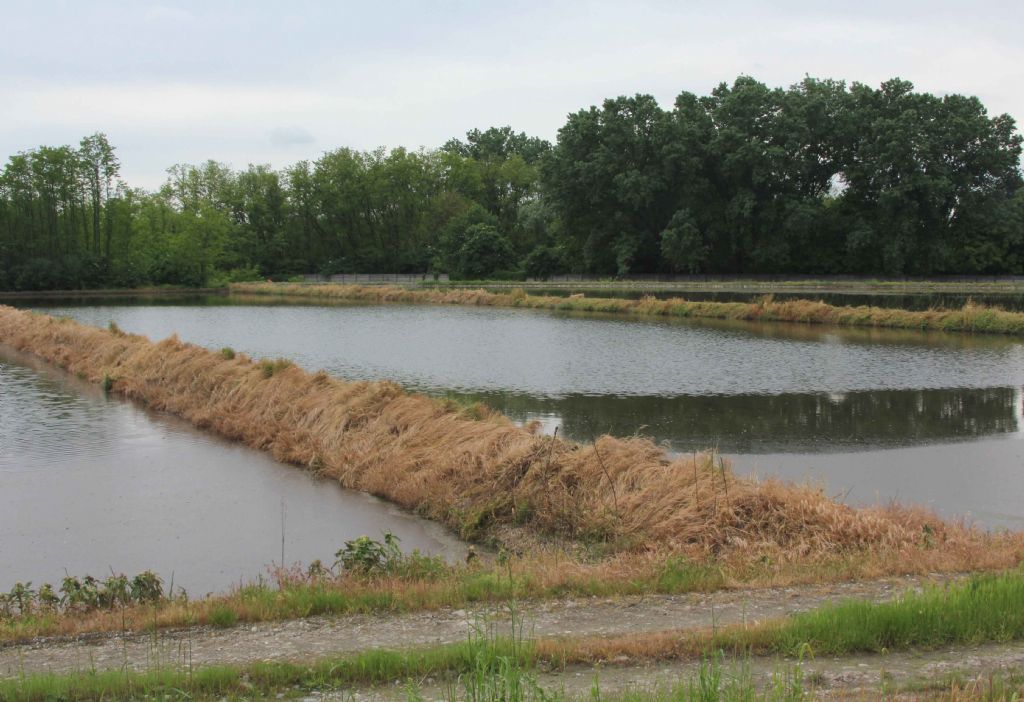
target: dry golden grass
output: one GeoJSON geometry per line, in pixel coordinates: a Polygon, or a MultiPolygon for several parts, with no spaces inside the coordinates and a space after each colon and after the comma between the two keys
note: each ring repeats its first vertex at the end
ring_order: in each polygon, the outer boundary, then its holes
{"type": "Polygon", "coordinates": [[[582,294],[566,297],[530,295],[521,289],[504,292],[459,289],[447,290],[329,284],[316,285],[300,284],[238,283],[230,285],[231,293],[374,302],[395,302],[513,307],[671,317],[794,322],[799,323],[1020,335],[1024,333],[1024,314],[970,303],[959,309],[937,309],[918,311],[866,306],[837,306],[807,299],[775,301],[770,294],[754,302],[689,301],[681,298],[659,299],[649,296],[637,299],[589,297],[582,294]]]}
{"type": "Polygon", "coordinates": [[[284,362],[254,362],[240,354],[234,360],[172,337],[154,344],[144,338],[0,306],[0,340],[97,382],[109,377],[114,392],[183,417],[200,427],[272,453],[278,460],[309,467],[351,489],[367,491],[446,524],[472,538],[492,529],[521,527],[533,533],[573,540],[601,541],[625,550],[670,549],[693,557],[801,559],[861,551],[893,553],[909,548],[938,546],[958,562],[986,560],[978,544],[993,538],[944,522],[924,510],[892,506],[857,509],[833,501],[816,488],[736,477],[724,461],[705,455],[668,460],[663,450],[648,439],[601,437],[591,446],[541,436],[481,407],[468,413],[452,404],[407,392],[391,382],[345,382],[321,372],[311,374],[284,362]]]}

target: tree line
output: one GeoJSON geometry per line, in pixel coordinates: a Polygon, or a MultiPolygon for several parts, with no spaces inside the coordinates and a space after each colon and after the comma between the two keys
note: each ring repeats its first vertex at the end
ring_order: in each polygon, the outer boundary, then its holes
{"type": "Polygon", "coordinates": [[[916,92],[910,83],[896,78],[877,87],[809,78],[784,90],[742,76],[702,97],[684,91],[667,110],[648,94],[616,98],[569,115],[554,144],[505,127],[475,130],[436,149],[359,151],[342,147],[280,170],[257,164],[238,171],[218,162],[174,165],[162,187],[150,192],[124,184],[115,150],[102,133],[86,137],[77,146],[39,147],[10,157],[0,177],[0,289],[131,287],[153,284],[201,285],[276,275],[354,272],[446,272],[457,278],[545,277],[562,271],[615,276],[654,273],[922,275],[953,274],[1024,274],[1024,191],[1020,165],[1021,137],[1009,115],[990,116],[978,98],[916,92]]]}

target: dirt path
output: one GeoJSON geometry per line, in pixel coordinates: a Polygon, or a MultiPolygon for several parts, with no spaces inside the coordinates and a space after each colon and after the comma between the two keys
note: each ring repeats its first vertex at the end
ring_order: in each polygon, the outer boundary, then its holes
{"type": "MultiPolygon", "coordinates": [[[[723,685],[728,685],[729,679],[748,679],[763,689],[798,674],[801,687],[815,699],[852,699],[856,700],[893,699],[900,692],[909,699],[918,699],[920,686],[941,684],[955,675],[966,681],[985,679],[991,674],[1024,672],[1024,643],[987,645],[925,652],[905,652],[877,655],[814,659],[800,663],[770,658],[754,658],[740,663],[726,662],[721,665],[723,685]]],[[[596,683],[602,694],[666,687],[697,677],[699,662],[673,662],[647,665],[628,664],[591,667],[575,666],[563,671],[543,673],[537,676],[538,685],[547,690],[564,691],[568,698],[587,699],[596,683]]],[[[355,690],[341,690],[318,696],[309,696],[307,700],[366,702],[373,700],[401,702],[408,698],[403,683],[355,690]]],[[[447,686],[428,678],[419,689],[424,700],[441,700],[447,697],[447,686]]]]}
{"type": "MultiPolygon", "coordinates": [[[[398,648],[463,641],[472,626],[488,618],[500,632],[508,631],[510,619],[507,608],[466,610],[447,610],[396,615],[325,617],[243,626],[222,630],[204,628],[147,635],[117,635],[67,641],[43,641],[0,648],[0,677],[37,672],[64,672],[87,669],[145,668],[178,663],[200,666],[214,664],[238,664],[266,660],[305,660],[375,648],[398,648]]],[[[527,637],[606,635],[670,629],[698,629],[771,619],[810,609],[835,599],[858,598],[877,601],[889,599],[906,589],[921,586],[921,579],[903,578],[861,583],[734,591],[702,594],[562,600],[520,605],[520,613],[527,637]]]]}

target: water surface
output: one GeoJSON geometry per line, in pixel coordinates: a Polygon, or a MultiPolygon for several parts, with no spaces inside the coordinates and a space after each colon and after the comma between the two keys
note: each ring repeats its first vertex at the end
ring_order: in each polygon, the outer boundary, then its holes
{"type": "Polygon", "coordinates": [[[715,446],[732,457],[738,470],[814,480],[858,503],[897,499],[920,503],[991,526],[1024,526],[1024,474],[1021,388],[1024,383],[1024,346],[1012,338],[798,325],[632,318],[542,311],[449,306],[284,304],[273,300],[206,300],[196,304],[74,306],[49,303],[43,310],[104,326],[112,319],[122,328],[158,339],[176,332],[184,339],[215,348],[228,345],[257,357],[287,357],[310,370],[321,368],[347,379],[393,379],[413,390],[491,404],[519,421],[539,421],[550,431],[585,440],[602,433],[647,435],[681,453],[715,446]]]}
{"type": "Polygon", "coordinates": [[[403,547],[459,558],[460,543],[437,525],[418,518],[371,496],[341,489],[333,482],[315,479],[302,470],[276,462],[268,455],[195,429],[181,420],[105,396],[99,388],[0,344],[0,590],[7,590],[17,581],[58,583],[65,573],[106,577],[112,570],[132,575],[149,568],[193,594],[224,590],[236,583],[253,581],[267,573],[267,566],[280,563],[284,530],[284,563],[323,561],[329,564],[344,541],[366,533],[379,538],[386,529],[400,536],[403,547]]]}

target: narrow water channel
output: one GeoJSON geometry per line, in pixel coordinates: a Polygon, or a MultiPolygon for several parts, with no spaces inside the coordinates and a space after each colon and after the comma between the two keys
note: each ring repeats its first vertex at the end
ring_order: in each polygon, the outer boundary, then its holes
{"type": "Polygon", "coordinates": [[[376,498],[315,479],[302,470],[276,462],[266,454],[194,429],[187,422],[104,395],[99,388],[0,344],[0,590],[5,591],[18,581],[59,583],[64,574],[106,576],[112,571],[134,574],[150,568],[192,595],[223,591],[240,582],[254,582],[280,561],[284,536],[284,563],[333,562],[333,554],[349,539],[365,534],[379,538],[386,530],[399,535],[403,547],[459,559],[464,552],[460,542],[435,524],[418,518],[376,498]]]}

